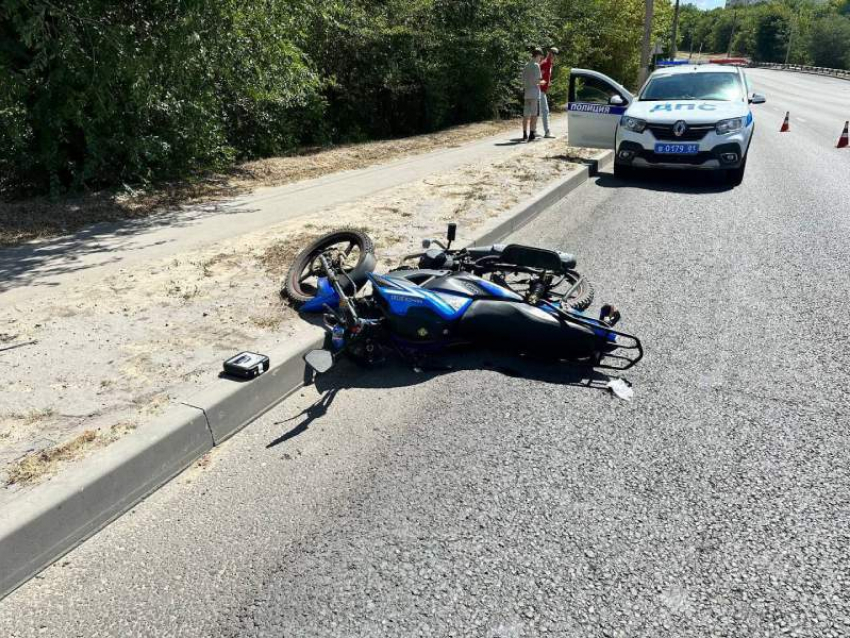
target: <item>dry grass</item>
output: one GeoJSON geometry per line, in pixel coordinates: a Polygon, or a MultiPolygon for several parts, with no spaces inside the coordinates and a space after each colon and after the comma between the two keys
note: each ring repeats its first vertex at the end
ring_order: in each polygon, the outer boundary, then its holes
{"type": "Polygon", "coordinates": [[[385,141],[334,147],[305,149],[290,156],[264,159],[241,164],[225,174],[215,174],[197,178],[191,181],[161,185],[152,191],[101,192],[55,201],[42,197],[10,202],[0,202],[0,246],[16,245],[34,239],[53,237],[71,232],[93,223],[140,219],[186,204],[230,198],[260,187],[277,186],[323,176],[333,172],[358,169],[393,160],[402,156],[410,156],[452,146],[517,128],[516,120],[502,120],[460,126],[433,134],[385,141]]]}
{"type": "Polygon", "coordinates": [[[252,181],[261,181],[265,185],[277,185],[321,176],[329,172],[344,170],[355,170],[394,159],[458,145],[477,139],[517,128],[518,120],[500,120],[460,126],[436,133],[392,140],[336,147],[331,149],[305,149],[302,153],[288,157],[272,158],[244,164],[239,167],[241,176],[252,181]]]}
{"type": "Polygon", "coordinates": [[[11,414],[10,418],[20,422],[24,425],[28,426],[48,419],[55,414],[54,408],[46,408],[44,409],[34,409],[24,413],[11,414]]]}
{"type": "Polygon", "coordinates": [[[120,423],[113,426],[108,431],[94,430],[86,430],[74,438],[60,445],[51,447],[27,455],[15,462],[7,469],[6,486],[17,484],[22,485],[32,485],[55,473],[61,464],[81,458],[89,451],[108,445],[134,429],[135,425],[131,423],[120,423]]]}
{"type": "Polygon", "coordinates": [[[217,266],[224,265],[239,261],[239,255],[233,253],[221,252],[197,264],[201,271],[204,277],[212,277],[214,274],[214,270],[217,266]]]}
{"type": "Polygon", "coordinates": [[[98,433],[93,430],[87,430],[75,438],[61,445],[48,448],[36,453],[28,454],[10,466],[7,474],[6,485],[21,484],[32,484],[39,481],[47,475],[55,472],[59,463],[77,458],[83,454],[85,450],[92,447],[98,439],[98,433]]]}
{"type": "Polygon", "coordinates": [[[182,299],[183,302],[187,303],[199,295],[200,291],[200,287],[197,285],[191,285],[183,284],[173,281],[171,281],[166,284],[166,294],[171,297],[182,299]]]}
{"type": "Polygon", "coordinates": [[[305,233],[296,233],[284,240],[277,241],[269,246],[258,256],[257,260],[270,276],[277,278],[283,276],[288,270],[295,256],[309,244],[326,233],[322,230],[305,233]]]}
{"type": "Polygon", "coordinates": [[[287,315],[282,312],[275,314],[271,314],[274,309],[270,309],[268,315],[259,315],[251,316],[250,320],[252,324],[264,330],[277,330],[288,317],[287,315]]]}
{"type": "Polygon", "coordinates": [[[149,415],[159,413],[165,407],[169,400],[169,396],[167,392],[155,392],[153,393],[148,393],[132,398],[131,402],[141,413],[149,415]]]}

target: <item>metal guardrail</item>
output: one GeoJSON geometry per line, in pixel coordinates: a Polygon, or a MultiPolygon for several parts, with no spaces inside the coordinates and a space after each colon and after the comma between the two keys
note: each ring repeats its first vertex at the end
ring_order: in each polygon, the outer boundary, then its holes
{"type": "Polygon", "coordinates": [[[753,67],[784,70],[788,70],[812,74],[821,75],[843,79],[850,80],[850,70],[840,69],[835,69],[802,65],[751,62],[749,66],[753,67]]]}

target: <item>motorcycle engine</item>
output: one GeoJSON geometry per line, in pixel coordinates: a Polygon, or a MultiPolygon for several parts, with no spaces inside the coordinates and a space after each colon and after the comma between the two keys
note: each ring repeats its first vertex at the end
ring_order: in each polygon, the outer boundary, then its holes
{"type": "Polygon", "coordinates": [[[453,259],[445,250],[438,248],[430,248],[420,258],[418,265],[420,269],[444,270],[453,268],[453,259]]]}

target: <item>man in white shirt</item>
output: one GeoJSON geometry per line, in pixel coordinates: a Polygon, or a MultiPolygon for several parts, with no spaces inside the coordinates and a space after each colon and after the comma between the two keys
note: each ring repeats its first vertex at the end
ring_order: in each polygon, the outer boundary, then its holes
{"type": "Polygon", "coordinates": [[[536,126],[540,105],[541,84],[543,83],[540,62],[543,58],[543,51],[536,47],[532,52],[532,58],[523,69],[522,78],[524,93],[523,126],[523,141],[533,141],[536,137],[536,126]]]}

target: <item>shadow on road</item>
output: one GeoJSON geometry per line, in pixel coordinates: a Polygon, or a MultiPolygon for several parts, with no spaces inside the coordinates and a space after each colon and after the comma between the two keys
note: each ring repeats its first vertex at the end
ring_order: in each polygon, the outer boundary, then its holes
{"type": "Polygon", "coordinates": [[[616,178],[610,173],[600,173],[596,181],[596,185],[605,188],[615,188],[632,187],[655,191],[694,194],[715,194],[729,191],[734,188],[725,180],[725,171],[700,171],[651,169],[637,172],[634,177],[626,179],[616,178]]]}
{"type": "Polygon", "coordinates": [[[494,146],[499,147],[514,146],[527,143],[526,141],[521,138],[513,138],[504,142],[500,142],[494,143],[494,146]]]}
{"type": "Polygon", "coordinates": [[[475,351],[471,352],[457,352],[443,355],[420,368],[414,368],[395,358],[373,368],[361,367],[346,359],[341,361],[329,372],[310,379],[306,384],[313,383],[322,395],[316,402],[295,416],[275,424],[280,425],[296,422],[293,426],[268,444],[267,448],[275,447],[305,432],[313,422],[324,416],[340,392],[347,389],[383,389],[413,386],[447,374],[477,370],[488,370],[510,377],[608,392],[606,385],[612,378],[585,365],[546,361],[500,353],[475,351]]]}

